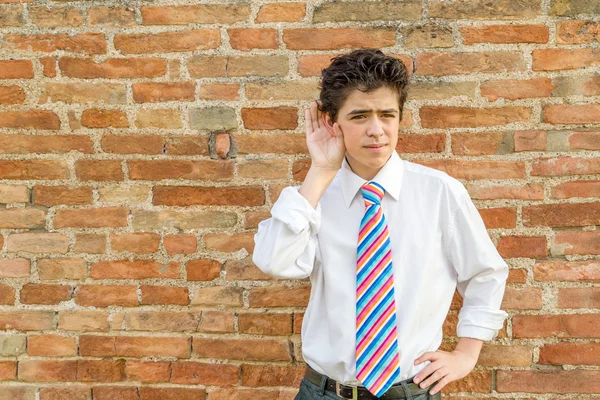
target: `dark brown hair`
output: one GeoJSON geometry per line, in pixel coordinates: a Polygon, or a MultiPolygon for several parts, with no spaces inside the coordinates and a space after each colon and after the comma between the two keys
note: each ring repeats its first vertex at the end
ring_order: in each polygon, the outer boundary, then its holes
{"type": "Polygon", "coordinates": [[[402,109],[407,96],[408,76],[406,66],[399,60],[393,57],[385,55],[380,49],[359,49],[347,54],[334,57],[330,65],[321,71],[321,80],[319,84],[320,92],[320,111],[329,114],[332,121],[336,121],[339,110],[352,90],[356,89],[365,92],[370,92],[384,86],[398,92],[400,119],[402,118],[402,109]]]}

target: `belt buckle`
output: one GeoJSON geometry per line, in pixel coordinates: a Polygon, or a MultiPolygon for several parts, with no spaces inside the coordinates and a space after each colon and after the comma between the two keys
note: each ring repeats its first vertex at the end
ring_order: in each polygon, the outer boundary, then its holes
{"type": "Polygon", "coordinates": [[[349,398],[347,397],[342,396],[341,391],[341,386],[340,382],[336,381],[336,391],[335,391],[337,396],[348,400],[358,400],[358,387],[356,386],[351,386],[343,385],[352,389],[352,397],[349,398]]]}

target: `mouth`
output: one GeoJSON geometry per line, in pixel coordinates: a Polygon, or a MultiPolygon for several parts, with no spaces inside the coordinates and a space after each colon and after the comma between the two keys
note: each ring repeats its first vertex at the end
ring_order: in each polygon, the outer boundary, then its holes
{"type": "Polygon", "coordinates": [[[373,144],[371,145],[363,146],[369,149],[378,149],[382,148],[386,146],[386,144],[373,144]]]}

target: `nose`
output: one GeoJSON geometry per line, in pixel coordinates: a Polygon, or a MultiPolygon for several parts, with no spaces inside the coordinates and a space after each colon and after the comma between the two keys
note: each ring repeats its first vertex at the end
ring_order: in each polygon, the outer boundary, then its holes
{"type": "Polygon", "coordinates": [[[383,125],[379,118],[376,116],[372,118],[371,117],[367,128],[367,135],[369,136],[373,136],[377,137],[383,135],[384,131],[383,130],[383,125]]]}

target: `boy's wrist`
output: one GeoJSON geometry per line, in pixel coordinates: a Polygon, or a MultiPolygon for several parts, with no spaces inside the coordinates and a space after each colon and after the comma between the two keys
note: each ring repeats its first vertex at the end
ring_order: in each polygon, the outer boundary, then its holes
{"type": "Polygon", "coordinates": [[[466,337],[460,337],[458,342],[454,350],[465,353],[471,356],[476,360],[478,359],[482,346],[484,341],[479,339],[472,338],[466,337]]]}

